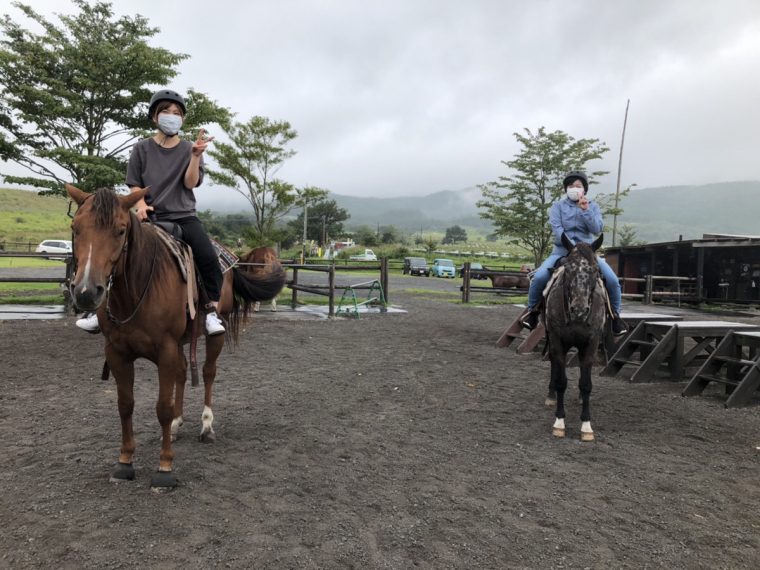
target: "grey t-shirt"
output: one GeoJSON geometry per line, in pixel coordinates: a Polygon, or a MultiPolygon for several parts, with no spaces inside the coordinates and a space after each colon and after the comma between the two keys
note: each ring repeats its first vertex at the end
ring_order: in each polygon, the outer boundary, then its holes
{"type": "MultiPolygon", "coordinates": [[[[172,220],[195,215],[196,200],[192,189],[187,189],[184,184],[184,176],[190,161],[192,142],[182,141],[173,148],[162,147],[151,138],[138,141],[133,147],[128,165],[126,183],[130,187],[151,187],[145,198],[146,203],[154,208],[157,219],[172,220]]],[[[201,156],[198,187],[202,183],[204,176],[203,156],[201,156]]]]}

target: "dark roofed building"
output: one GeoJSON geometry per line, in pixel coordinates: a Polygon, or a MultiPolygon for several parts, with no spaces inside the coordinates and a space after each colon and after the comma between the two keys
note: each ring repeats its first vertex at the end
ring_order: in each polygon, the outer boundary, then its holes
{"type": "Polygon", "coordinates": [[[685,240],[632,246],[609,247],[605,251],[606,260],[623,280],[623,294],[643,294],[643,283],[635,280],[650,276],[663,276],[693,278],[693,281],[677,281],[680,295],[688,290],[690,298],[699,302],[707,301],[752,302],[760,301],[760,236],[720,234],[704,234],[702,239],[685,240]]]}

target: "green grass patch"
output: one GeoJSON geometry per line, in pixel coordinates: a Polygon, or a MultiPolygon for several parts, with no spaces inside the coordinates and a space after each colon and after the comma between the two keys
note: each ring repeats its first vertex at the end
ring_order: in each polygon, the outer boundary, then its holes
{"type": "Polygon", "coordinates": [[[43,258],[23,257],[0,257],[0,268],[8,268],[12,267],[17,268],[53,267],[65,267],[65,262],[58,260],[48,260],[43,258]]]}
{"type": "Polygon", "coordinates": [[[61,290],[60,283],[24,283],[14,282],[12,283],[0,283],[0,295],[15,295],[19,296],[27,294],[48,293],[51,291],[61,290]]]}
{"type": "Polygon", "coordinates": [[[11,304],[34,305],[61,305],[66,303],[62,293],[55,295],[38,295],[8,296],[0,295],[0,305],[11,304]]]}
{"type": "Polygon", "coordinates": [[[57,196],[41,196],[33,191],[10,189],[0,189],[0,242],[5,242],[6,250],[29,250],[30,246],[32,251],[37,244],[45,239],[71,239],[70,219],[67,215],[69,199],[57,196]]]}

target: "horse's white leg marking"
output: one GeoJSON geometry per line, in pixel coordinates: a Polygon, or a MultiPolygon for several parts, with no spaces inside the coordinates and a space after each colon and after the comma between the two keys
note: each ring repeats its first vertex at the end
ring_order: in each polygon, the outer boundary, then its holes
{"type": "Polygon", "coordinates": [[[213,413],[211,408],[205,405],[202,415],[202,426],[201,435],[209,433],[214,433],[213,426],[213,413]]]}
{"type": "Polygon", "coordinates": [[[92,244],[89,244],[89,249],[82,282],[83,287],[82,288],[82,294],[87,290],[87,284],[89,281],[90,272],[91,268],[91,264],[92,244]]]}
{"type": "Polygon", "coordinates": [[[184,423],[183,416],[178,417],[173,419],[171,426],[171,436],[173,442],[175,440],[179,429],[184,423]]]}
{"type": "Polygon", "coordinates": [[[274,299],[272,299],[271,304],[272,311],[275,312],[277,311],[277,303],[276,298],[274,299]]]}
{"type": "Polygon", "coordinates": [[[594,441],[594,434],[591,425],[590,421],[583,421],[581,429],[581,441],[594,441]]]}
{"type": "Polygon", "coordinates": [[[553,427],[552,432],[555,437],[565,437],[565,425],[564,418],[556,418],[553,427]]]}
{"type": "Polygon", "coordinates": [[[255,302],[253,309],[254,312],[259,312],[260,308],[260,302],[256,301],[258,302],[255,302]]]}

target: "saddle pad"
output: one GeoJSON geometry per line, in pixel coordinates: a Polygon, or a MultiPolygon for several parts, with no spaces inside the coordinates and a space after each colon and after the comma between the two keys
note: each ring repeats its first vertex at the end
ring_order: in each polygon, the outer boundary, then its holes
{"type": "Polygon", "coordinates": [[[239,257],[234,254],[221,244],[211,238],[210,240],[217,254],[220,267],[223,273],[234,267],[239,260],[239,257]]]}

